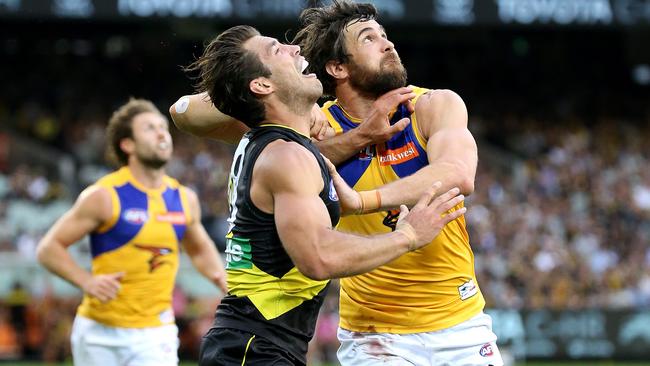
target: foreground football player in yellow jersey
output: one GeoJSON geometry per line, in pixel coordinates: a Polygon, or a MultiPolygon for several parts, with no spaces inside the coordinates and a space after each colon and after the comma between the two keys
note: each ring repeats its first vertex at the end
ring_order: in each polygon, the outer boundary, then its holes
{"type": "MultiPolygon", "coordinates": [[[[322,80],[325,94],[335,96],[337,100],[324,104],[323,109],[332,126],[342,137],[321,142],[319,148],[336,163],[341,176],[356,190],[378,189],[382,207],[389,209],[399,203],[414,204],[423,190],[433,181],[441,181],[444,188],[459,187],[466,196],[473,192],[477,158],[477,145],[467,126],[467,110],[461,98],[452,91],[410,87],[415,95],[410,103],[412,110],[402,105],[388,115],[391,124],[408,117],[411,122],[406,128],[383,143],[367,146],[357,144],[354,133],[362,119],[371,114],[377,98],[388,91],[406,85],[406,72],[394,47],[383,28],[376,20],[375,6],[335,0],[329,7],[305,9],[300,17],[302,27],[293,42],[300,44],[313,72],[322,80]]],[[[392,365],[503,365],[489,318],[483,311],[485,303],[475,276],[474,261],[464,217],[447,225],[433,243],[422,250],[402,257],[369,273],[341,280],[339,339],[342,343],[337,356],[343,365],[370,365],[385,360],[392,365]]],[[[385,210],[376,213],[343,218],[339,226],[342,230],[365,234],[394,231],[396,211],[385,210]]]]}
{"type": "MultiPolygon", "coordinates": [[[[322,106],[326,116],[338,135],[318,143],[322,153],[336,163],[341,176],[356,190],[376,190],[378,194],[379,212],[342,218],[338,228],[365,235],[394,231],[397,212],[392,209],[402,202],[412,206],[421,193],[435,180],[443,183],[442,192],[451,187],[460,187],[463,194],[472,194],[477,160],[477,146],[467,127],[467,110],[461,98],[450,90],[430,90],[414,87],[402,88],[406,83],[406,73],[394,47],[376,18],[373,5],[334,1],[331,6],[306,10],[301,16],[302,29],[295,39],[303,48],[311,70],[322,80],[325,94],[336,96],[337,100],[322,106]]],[[[338,355],[342,365],[361,365],[382,362],[398,365],[502,365],[489,315],[482,313],[485,303],[474,274],[474,259],[464,221],[461,217],[448,225],[431,245],[420,251],[406,255],[369,273],[341,280],[340,331],[341,346],[338,355]]],[[[223,140],[238,139],[237,133],[224,134],[241,125],[210,106],[203,95],[183,96],[169,111],[181,129],[223,140]]]]}
{"type": "Polygon", "coordinates": [[[177,365],[178,333],[171,304],[172,294],[182,246],[191,259],[194,266],[226,294],[227,290],[225,271],[215,246],[202,225],[200,208],[196,194],[165,174],[164,167],[172,155],[172,142],[167,120],[150,101],[133,99],[114,112],[106,130],[110,149],[122,168],[102,178],[82,192],[74,206],[55,223],[38,245],[38,260],[50,271],[83,290],[84,296],[73,325],[71,339],[74,364],[81,366],[111,366],[136,365],[143,366],[177,365]],[[65,249],[89,234],[92,262],[91,273],[79,266],[65,249]]]}
{"type": "Polygon", "coordinates": [[[455,187],[431,201],[439,184],[432,183],[410,212],[403,206],[393,232],[372,236],[344,233],[334,230],[341,213],[356,210],[369,211],[377,206],[375,192],[355,193],[336,173],[332,176],[326,162],[309,138],[311,109],[322,92],[321,84],[314,74],[303,74],[307,64],[299,52],[299,47],[283,44],[272,38],[262,36],[251,26],[237,26],[224,31],[207,46],[203,54],[190,68],[199,72],[199,87],[208,92],[215,106],[245,123],[251,130],[243,136],[235,153],[229,181],[230,224],[226,249],[229,293],[218,306],[213,327],[202,340],[199,365],[305,365],[308,342],[313,336],[317,316],[330,279],[363,273],[393,260],[403,254],[418,250],[431,241],[447,223],[461,216],[465,208],[447,212],[462,202],[463,197],[455,187]]]}

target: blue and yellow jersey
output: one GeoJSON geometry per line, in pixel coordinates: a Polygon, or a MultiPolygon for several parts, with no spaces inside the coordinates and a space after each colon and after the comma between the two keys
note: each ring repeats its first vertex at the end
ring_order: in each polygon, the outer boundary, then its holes
{"type": "MultiPolygon", "coordinates": [[[[458,324],[474,316],[483,309],[485,302],[477,284],[474,269],[474,257],[470,246],[464,216],[447,224],[431,244],[415,252],[406,254],[388,264],[362,275],[341,279],[340,310],[340,327],[353,331],[366,332],[410,333],[436,331],[458,324]]],[[[408,127],[385,143],[368,147],[338,166],[338,171],[348,184],[356,190],[371,190],[414,173],[428,165],[426,149],[427,141],[419,132],[417,116],[400,105],[390,118],[392,124],[407,116],[412,120],[408,127]]],[[[337,230],[368,235],[386,233],[395,230],[399,209],[362,215],[342,217],[337,230]]],[[[336,133],[342,133],[357,127],[361,121],[348,115],[335,100],[324,104],[323,109],[336,133]]],[[[413,103],[428,90],[414,87],[417,96],[413,103]]]]}
{"type": "Polygon", "coordinates": [[[108,274],[118,272],[124,272],[119,293],[115,299],[107,303],[102,303],[97,299],[85,295],[78,310],[78,314],[110,326],[135,328],[157,326],[173,323],[175,319],[171,306],[172,293],[179,262],[179,249],[186,227],[192,221],[185,188],[175,180],[165,175],[163,187],[156,189],[147,189],[135,180],[127,166],[100,179],[94,184],[108,190],[111,194],[112,206],[112,218],[90,235],[93,274],[108,274]]]}

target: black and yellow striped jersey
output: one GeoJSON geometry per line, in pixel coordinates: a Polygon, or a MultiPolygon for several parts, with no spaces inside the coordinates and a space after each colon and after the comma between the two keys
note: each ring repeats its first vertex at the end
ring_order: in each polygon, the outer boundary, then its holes
{"type": "MultiPolygon", "coordinates": [[[[230,227],[226,237],[227,243],[226,255],[229,293],[222,301],[217,310],[215,327],[232,328],[253,333],[266,338],[285,349],[304,362],[308,343],[313,335],[316,321],[329,281],[318,281],[310,279],[299,272],[282,245],[276,228],[273,214],[263,212],[254,205],[250,196],[253,168],[259,155],[268,144],[279,139],[296,142],[314,154],[320,166],[324,187],[319,196],[327,207],[333,226],[338,223],[340,212],[339,202],[324,159],[309,138],[287,127],[278,125],[264,125],[252,130],[243,137],[235,153],[229,181],[230,227]]],[[[301,174],[285,166],[286,174],[301,174]]]]}

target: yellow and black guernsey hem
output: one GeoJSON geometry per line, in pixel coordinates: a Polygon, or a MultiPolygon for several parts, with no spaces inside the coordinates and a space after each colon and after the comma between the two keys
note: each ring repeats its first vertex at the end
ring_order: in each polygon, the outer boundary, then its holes
{"type": "MultiPolygon", "coordinates": [[[[235,153],[229,181],[230,226],[226,239],[227,244],[226,255],[229,293],[218,306],[214,326],[218,328],[230,328],[253,333],[259,337],[263,337],[305,363],[308,343],[313,336],[317,317],[330,281],[315,281],[300,273],[284,249],[278,234],[273,215],[261,211],[253,203],[250,196],[251,179],[255,162],[265,147],[273,141],[280,140],[295,142],[311,152],[319,163],[324,186],[319,196],[327,208],[333,226],[337,225],[340,215],[340,208],[337,195],[324,159],[308,137],[302,135],[291,129],[276,125],[265,125],[252,130],[243,137],[235,153]]],[[[287,166],[285,174],[301,174],[287,166]]]]}

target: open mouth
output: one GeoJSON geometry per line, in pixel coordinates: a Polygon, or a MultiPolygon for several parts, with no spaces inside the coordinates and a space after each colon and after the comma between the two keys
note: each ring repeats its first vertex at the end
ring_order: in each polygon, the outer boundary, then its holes
{"type": "Polygon", "coordinates": [[[309,73],[308,71],[308,67],[309,63],[303,58],[302,59],[300,71],[303,76],[308,77],[315,77],[315,74],[313,73],[309,73]]]}

